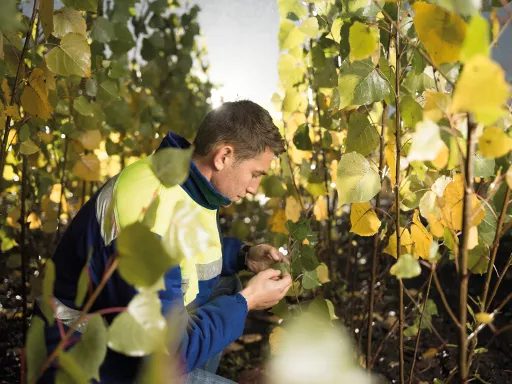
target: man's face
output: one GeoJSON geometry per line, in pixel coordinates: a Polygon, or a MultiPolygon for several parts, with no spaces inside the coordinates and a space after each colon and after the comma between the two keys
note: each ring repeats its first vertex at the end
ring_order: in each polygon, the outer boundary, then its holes
{"type": "Polygon", "coordinates": [[[274,157],[274,152],[267,148],[267,150],[255,157],[241,162],[235,162],[229,163],[221,170],[212,175],[211,183],[216,189],[219,192],[234,202],[238,201],[248,193],[254,194],[256,193],[262,177],[268,170],[274,157]]]}

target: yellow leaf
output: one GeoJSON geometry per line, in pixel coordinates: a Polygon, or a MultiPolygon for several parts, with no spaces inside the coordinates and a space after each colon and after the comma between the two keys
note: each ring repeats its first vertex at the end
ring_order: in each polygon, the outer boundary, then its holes
{"type": "Polygon", "coordinates": [[[414,25],[420,40],[424,45],[434,64],[439,65],[443,63],[449,63],[458,61],[462,44],[463,44],[466,34],[467,25],[461,17],[439,6],[430,4],[423,2],[417,2],[411,6],[415,10],[414,21],[414,25]]]}
{"type": "Polygon", "coordinates": [[[7,105],[10,105],[11,103],[11,91],[8,84],[7,78],[5,78],[2,80],[1,87],[3,93],[4,99],[7,105]]]}
{"type": "Polygon", "coordinates": [[[22,105],[25,111],[44,120],[51,118],[51,114],[53,109],[48,100],[48,91],[46,85],[46,79],[43,70],[39,68],[35,68],[29,76],[28,83],[25,87],[21,99],[22,105]]]}
{"type": "Polygon", "coordinates": [[[301,212],[301,208],[300,204],[295,197],[291,196],[289,196],[286,200],[286,206],[285,211],[286,215],[286,219],[291,221],[296,222],[300,219],[301,212]]]}
{"type": "Polygon", "coordinates": [[[20,148],[20,153],[26,155],[31,155],[39,151],[40,151],[40,149],[35,142],[34,142],[29,138],[21,143],[20,148]]]}
{"type": "Polygon", "coordinates": [[[480,137],[478,142],[479,146],[480,153],[484,156],[488,158],[496,158],[504,156],[508,154],[512,149],[512,138],[507,135],[502,129],[495,127],[487,127],[484,131],[480,137]]]}
{"type": "Polygon", "coordinates": [[[275,327],[269,336],[269,342],[272,355],[273,354],[275,354],[279,349],[280,344],[282,344],[285,334],[285,332],[283,328],[279,327],[275,327]]]}
{"type": "Polygon", "coordinates": [[[507,111],[503,107],[508,97],[509,87],[505,77],[505,73],[500,65],[485,56],[480,55],[472,58],[465,64],[462,72],[456,84],[453,95],[452,112],[470,112],[474,113],[476,120],[485,125],[492,124],[507,111]]]}
{"type": "Polygon", "coordinates": [[[389,169],[389,178],[391,183],[391,187],[394,188],[396,184],[396,154],[395,141],[388,141],[385,146],[384,150],[385,162],[389,169]]]}
{"type": "Polygon", "coordinates": [[[492,23],[492,35],[493,39],[497,39],[495,38],[499,35],[500,29],[500,22],[498,16],[497,17],[498,8],[494,7],[493,6],[490,16],[492,23]]]}
{"type": "Polygon", "coordinates": [[[21,228],[19,221],[21,215],[21,211],[19,207],[14,207],[8,214],[8,216],[6,220],[6,224],[14,228],[19,229],[21,228]]]}
{"type": "Polygon", "coordinates": [[[33,230],[36,229],[41,228],[42,224],[40,219],[35,212],[31,212],[27,218],[27,222],[29,222],[29,229],[33,230]]]}
{"type": "Polygon", "coordinates": [[[3,179],[7,181],[14,180],[15,177],[18,177],[16,173],[14,172],[14,168],[10,165],[5,165],[3,172],[3,179]]]}
{"type": "Polygon", "coordinates": [[[493,319],[493,318],[492,314],[485,312],[480,312],[475,315],[476,320],[480,323],[488,324],[492,323],[493,319]]]}
{"type": "Polygon", "coordinates": [[[423,114],[423,118],[437,122],[442,119],[449,110],[451,100],[449,95],[439,92],[435,92],[427,89],[425,104],[423,114]]]}
{"type": "Polygon", "coordinates": [[[446,144],[442,141],[441,149],[438,154],[436,158],[432,160],[432,164],[439,170],[443,169],[447,166],[449,158],[449,149],[446,144]]]}
{"type": "Polygon", "coordinates": [[[93,150],[99,148],[102,138],[101,132],[100,131],[96,129],[97,130],[89,130],[84,132],[79,138],[79,140],[85,149],[89,150],[93,150]]]}
{"type": "Polygon", "coordinates": [[[425,359],[431,358],[436,356],[438,352],[438,349],[436,348],[430,348],[422,354],[422,357],[425,359]]]}
{"type": "Polygon", "coordinates": [[[19,111],[19,107],[15,104],[14,105],[6,106],[4,112],[6,116],[10,116],[14,121],[21,120],[21,119],[19,111]]]}
{"type": "Polygon", "coordinates": [[[478,245],[479,242],[478,237],[478,227],[476,226],[472,226],[469,231],[469,235],[468,249],[470,250],[474,248],[478,245]]]}
{"type": "MultiPolygon", "coordinates": [[[[438,199],[439,204],[441,211],[441,220],[442,224],[452,230],[462,230],[463,203],[464,191],[464,181],[461,174],[456,174],[452,182],[446,186],[442,198],[438,199]]],[[[482,205],[476,196],[473,193],[472,198],[472,217],[471,226],[478,226],[485,216],[485,211],[482,205]]]]}
{"type": "Polygon", "coordinates": [[[283,209],[279,209],[275,211],[274,212],[268,222],[270,229],[271,232],[280,233],[287,235],[289,234],[285,226],[285,224],[287,220],[285,211],[283,209]]]}
{"type": "Polygon", "coordinates": [[[329,282],[330,282],[329,275],[329,271],[327,265],[326,265],[323,263],[321,263],[317,268],[316,270],[318,279],[321,284],[323,284],[329,282]]]}
{"type": "Polygon", "coordinates": [[[416,258],[420,257],[424,259],[429,259],[430,249],[433,239],[432,235],[426,229],[421,222],[419,218],[419,211],[415,209],[411,226],[411,238],[414,244],[414,255],[412,255],[416,258]]]}
{"type": "Polygon", "coordinates": [[[83,180],[88,181],[101,181],[100,170],[100,162],[96,155],[90,152],[89,154],[82,156],[75,164],[72,171],[75,176],[83,180]]]}
{"type": "Polygon", "coordinates": [[[350,62],[366,59],[370,56],[378,45],[379,41],[379,30],[356,20],[350,28],[349,36],[350,52],[350,62]]]}
{"type": "MultiPolygon", "coordinates": [[[[401,228],[400,229],[401,238],[400,236],[401,254],[408,253],[410,252],[413,244],[411,238],[410,233],[407,229],[401,228]]],[[[382,252],[388,254],[397,259],[397,251],[396,230],[389,238],[389,243],[382,252]]]]}
{"type": "Polygon", "coordinates": [[[376,214],[372,208],[369,202],[363,203],[352,203],[350,218],[351,224],[351,228],[350,232],[355,233],[361,236],[371,236],[377,233],[380,227],[381,223],[376,214]]]}
{"type": "Polygon", "coordinates": [[[323,197],[319,197],[316,201],[313,210],[314,215],[316,219],[316,220],[320,221],[328,219],[328,209],[326,199],[323,197]]]}

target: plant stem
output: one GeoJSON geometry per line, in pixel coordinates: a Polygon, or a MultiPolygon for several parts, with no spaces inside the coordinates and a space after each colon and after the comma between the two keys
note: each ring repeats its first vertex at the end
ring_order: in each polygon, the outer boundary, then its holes
{"type": "MultiPolygon", "coordinates": [[[[397,261],[400,257],[400,198],[399,194],[400,178],[401,135],[400,93],[400,62],[399,58],[400,54],[400,34],[399,25],[394,23],[395,31],[395,48],[396,52],[395,69],[395,103],[396,107],[395,118],[395,126],[396,130],[395,134],[396,140],[396,170],[395,193],[395,225],[396,233],[397,255],[397,261]]],[[[404,384],[405,380],[404,353],[404,337],[403,333],[404,321],[404,305],[403,284],[401,279],[399,279],[399,359],[400,383],[404,384]]],[[[400,17],[400,2],[397,2],[397,21],[400,17]]]]}
{"type": "Polygon", "coordinates": [[[421,332],[422,323],[427,304],[431,286],[433,275],[435,271],[435,264],[431,271],[428,283],[420,316],[418,328],[418,332],[416,338],[414,354],[411,367],[409,379],[409,384],[412,384],[414,370],[419,344],[421,332]]]}
{"type": "MultiPolygon", "coordinates": [[[[75,332],[75,328],[86,318],[88,312],[91,308],[95,301],[118,266],[119,261],[116,257],[111,264],[105,272],[100,282],[84,306],[80,316],[71,326],[70,328],[63,338],[62,338],[57,346],[42,366],[40,370],[39,375],[40,376],[49,368],[51,363],[56,359],[66,343],[73,334],[75,332]]],[[[38,378],[36,377],[33,382],[35,384],[38,378]]]]}
{"type": "Polygon", "coordinates": [[[23,305],[23,311],[22,332],[24,343],[27,335],[27,292],[26,292],[28,260],[27,261],[26,238],[26,201],[28,190],[28,174],[27,159],[26,155],[22,155],[22,173],[21,196],[21,208],[20,221],[21,227],[20,242],[22,281],[22,286],[21,293],[23,305]]]}
{"type": "Polygon", "coordinates": [[[459,368],[458,372],[460,381],[463,384],[467,383],[469,371],[468,352],[468,344],[466,327],[467,319],[467,310],[468,288],[469,277],[468,268],[468,254],[469,232],[471,225],[472,214],[473,180],[473,157],[475,146],[475,141],[474,132],[476,128],[476,124],[472,118],[468,113],[466,158],[464,164],[464,187],[463,210],[461,237],[459,248],[459,321],[460,325],[459,330],[459,368]]]}
{"type": "Polygon", "coordinates": [[[508,270],[512,264],[512,254],[511,254],[507,263],[498,280],[488,301],[488,307],[485,309],[488,310],[493,301],[494,298],[500,285],[508,270]]]}
{"type": "MultiPolygon", "coordinates": [[[[379,231],[373,237],[373,248],[372,267],[370,289],[370,294],[368,300],[368,320],[367,329],[366,362],[366,368],[370,371],[370,364],[372,344],[373,317],[375,297],[375,286],[377,279],[378,263],[379,231]]],[[[384,165],[385,130],[385,119],[387,108],[385,102],[382,114],[380,142],[379,173],[381,176],[384,165]]],[[[380,198],[381,193],[379,191],[376,197],[376,209],[379,210],[381,205],[380,198]]]]}
{"type": "Polygon", "coordinates": [[[438,279],[437,274],[434,270],[434,274],[433,276],[436,287],[446,310],[450,316],[453,322],[454,322],[460,329],[461,325],[458,320],[451,308],[441,287],[441,285],[438,279]]]}
{"type": "Polygon", "coordinates": [[[65,140],[65,145],[63,157],[62,168],[61,178],[60,182],[61,186],[61,190],[58,208],[57,224],[57,228],[55,242],[59,241],[61,225],[60,227],[61,222],[60,218],[62,211],[62,200],[64,196],[65,192],[65,176],[67,161],[68,145],[69,141],[67,135],[64,140],[65,140]]]}
{"type": "MultiPolygon", "coordinates": [[[[24,57],[27,51],[34,26],[36,16],[38,8],[39,0],[34,0],[31,18],[27,32],[25,36],[25,40],[19,60],[14,82],[12,86],[11,93],[11,101],[10,105],[13,105],[14,102],[16,89],[22,72],[22,67],[24,64],[24,57]]],[[[0,175],[3,175],[4,168],[6,159],[6,155],[8,147],[8,140],[9,134],[11,127],[11,118],[10,116],[5,119],[4,133],[0,150],[0,175]]]]}
{"type": "Polygon", "coordinates": [[[507,184],[507,188],[505,193],[503,205],[500,214],[497,225],[496,230],[491,257],[488,266],[487,274],[481,301],[482,305],[481,309],[483,313],[487,310],[490,304],[490,301],[488,301],[488,294],[490,283],[492,278],[493,270],[499,246],[499,242],[501,237],[501,233],[509,201],[509,198],[511,190],[507,184]]]}

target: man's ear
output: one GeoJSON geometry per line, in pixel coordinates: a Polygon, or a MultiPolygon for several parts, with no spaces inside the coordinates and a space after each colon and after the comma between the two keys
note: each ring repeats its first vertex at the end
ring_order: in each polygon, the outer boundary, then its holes
{"type": "Polygon", "coordinates": [[[225,167],[234,163],[234,147],[231,145],[223,145],[218,147],[215,152],[213,158],[213,166],[216,171],[220,171],[225,168],[225,167]]]}

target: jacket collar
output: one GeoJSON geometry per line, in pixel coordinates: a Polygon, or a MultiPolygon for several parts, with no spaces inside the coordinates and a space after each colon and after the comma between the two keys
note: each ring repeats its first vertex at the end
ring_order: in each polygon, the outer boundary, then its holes
{"type": "MultiPolygon", "coordinates": [[[[206,208],[214,210],[230,204],[231,200],[220,193],[214,187],[204,176],[192,160],[190,162],[190,169],[188,178],[181,186],[194,201],[206,208]]],[[[181,136],[169,131],[162,141],[157,151],[163,148],[180,148],[185,149],[190,147],[191,143],[181,136]]]]}

